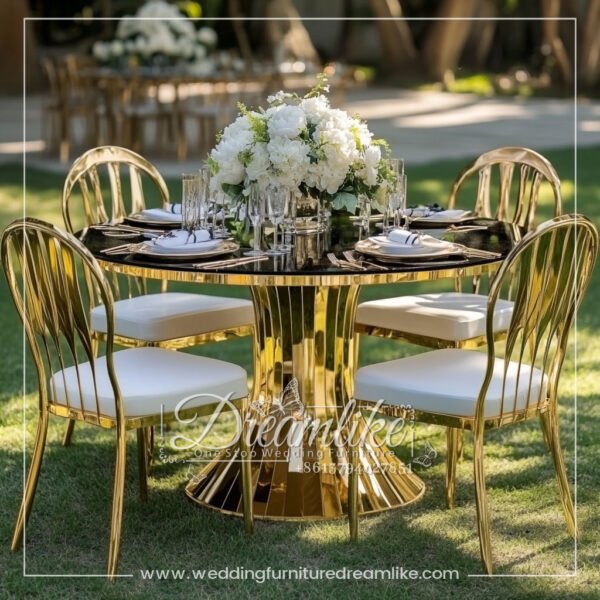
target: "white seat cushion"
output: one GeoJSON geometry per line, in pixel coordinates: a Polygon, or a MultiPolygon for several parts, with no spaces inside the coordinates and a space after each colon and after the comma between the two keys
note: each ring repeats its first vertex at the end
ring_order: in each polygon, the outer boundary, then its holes
{"type": "MultiPolygon", "coordinates": [[[[364,367],[358,370],[355,381],[355,399],[376,402],[383,399],[386,404],[409,405],[415,409],[438,414],[474,417],[477,400],[487,368],[487,355],[476,351],[456,349],[442,349],[410,357],[364,367]]],[[[538,403],[538,396],[545,401],[545,378],[539,369],[522,365],[519,371],[518,363],[510,362],[507,372],[503,412],[512,412],[516,393],[516,410],[526,408],[531,374],[531,384],[530,407],[538,403]]],[[[496,358],[494,372],[486,397],[484,414],[485,418],[499,416],[501,403],[504,372],[504,359],[496,358]]]]}
{"type": "MultiPolygon", "coordinates": [[[[144,295],[115,302],[115,334],[149,342],[173,339],[254,324],[253,304],[248,300],[190,293],[169,292],[144,295]]],[[[98,306],[91,310],[91,328],[100,332],[106,333],[106,314],[103,306],[98,306]]]]}
{"type": "MultiPolygon", "coordinates": [[[[484,335],[486,331],[487,296],[474,294],[447,292],[449,293],[428,294],[391,298],[362,303],[358,306],[356,320],[358,324],[383,328],[452,341],[457,340],[464,340],[484,335]]],[[[496,304],[494,315],[494,331],[503,331],[508,328],[512,314],[513,303],[499,298],[496,304]]]]}
{"type": "MultiPolygon", "coordinates": [[[[236,365],[222,361],[164,349],[143,347],[123,350],[113,353],[115,370],[123,402],[125,415],[129,417],[161,414],[161,404],[165,413],[172,412],[180,401],[190,396],[201,395],[185,404],[186,409],[219,402],[213,396],[201,396],[207,394],[238,399],[247,396],[247,376],[244,369],[236,365]]],[[[77,372],[74,366],[54,374],[50,381],[51,396],[54,403],[66,405],[65,388],[67,392],[70,407],[81,409],[77,372]]],[[[95,362],[98,399],[101,414],[112,417],[116,415],[113,389],[109,381],[105,356],[95,362]]],[[[96,404],[90,362],[80,364],[78,369],[82,392],[84,410],[96,413],[96,404]]]]}

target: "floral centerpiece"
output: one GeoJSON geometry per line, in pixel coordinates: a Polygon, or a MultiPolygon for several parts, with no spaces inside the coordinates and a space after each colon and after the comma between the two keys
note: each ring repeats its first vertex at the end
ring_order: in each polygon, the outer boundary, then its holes
{"type": "Polygon", "coordinates": [[[355,211],[359,195],[365,194],[377,208],[384,206],[387,191],[394,182],[395,176],[385,159],[390,147],[384,140],[374,139],[365,122],[358,117],[331,107],[328,99],[324,94],[329,91],[326,75],[320,74],[315,86],[304,97],[281,91],[268,98],[268,109],[251,110],[240,104],[240,114],[234,122],[225,128],[208,160],[211,171],[211,189],[223,191],[236,200],[248,194],[250,182],[257,182],[261,187],[273,182],[287,187],[298,197],[306,196],[315,197],[334,208],[355,211]]]}
{"type": "Polygon", "coordinates": [[[150,0],[137,11],[134,19],[125,17],[119,21],[114,41],[96,42],[92,51],[96,59],[105,64],[112,63],[133,62],[137,64],[169,64],[185,62],[194,64],[208,73],[214,69],[214,64],[210,57],[217,44],[217,33],[209,27],[201,27],[198,31],[191,20],[184,18],[177,7],[162,0],[150,0]]]}

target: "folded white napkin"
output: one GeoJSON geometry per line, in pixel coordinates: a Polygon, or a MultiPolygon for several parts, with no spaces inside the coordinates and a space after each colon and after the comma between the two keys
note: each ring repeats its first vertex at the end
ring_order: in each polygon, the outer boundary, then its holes
{"type": "Polygon", "coordinates": [[[441,251],[453,245],[448,242],[433,237],[425,234],[419,234],[403,229],[395,229],[384,235],[369,238],[369,240],[377,244],[382,251],[392,254],[421,254],[441,251]]]}
{"type": "Polygon", "coordinates": [[[155,220],[169,222],[182,222],[181,208],[181,204],[168,204],[166,208],[158,208],[146,209],[141,212],[142,215],[148,218],[155,220]]]}
{"type": "Polygon", "coordinates": [[[203,244],[207,242],[212,242],[209,231],[202,229],[198,229],[190,234],[187,230],[175,230],[166,236],[160,237],[154,240],[154,245],[163,248],[174,248],[183,246],[203,244]]]}
{"type": "Polygon", "coordinates": [[[421,238],[423,237],[418,234],[405,229],[394,229],[387,234],[387,240],[395,244],[417,246],[421,246],[421,238]]]}

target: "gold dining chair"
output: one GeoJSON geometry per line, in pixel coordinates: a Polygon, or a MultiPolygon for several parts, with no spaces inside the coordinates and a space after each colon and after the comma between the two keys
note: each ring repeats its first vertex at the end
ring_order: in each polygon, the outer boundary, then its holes
{"type": "MultiPolygon", "coordinates": [[[[472,431],[474,448],[473,457],[477,517],[482,563],[487,574],[493,572],[484,470],[484,436],[488,429],[510,425],[540,416],[555,467],[561,500],[569,533],[576,537],[576,526],[572,500],[559,437],[558,410],[558,385],[574,315],[589,283],[598,253],[598,233],[594,225],[584,216],[566,215],[544,223],[524,237],[509,255],[492,281],[487,301],[486,324],[487,353],[464,349],[440,349],[405,358],[363,367],[355,375],[355,395],[358,405],[365,408],[383,399],[382,411],[391,414],[402,413],[409,404],[417,421],[446,426],[449,447],[454,446],[457,433],[466,429],[472,431]],[[514,305],[505,341],[498,342],[495,335],[495,309],[500,296],[511,289],[514,305]]],[[[351,535],[356,538],[360,490],[359,476],[355,468],[351,475],[352,504],[349,508],[351,535]]],[[[447,498],[454,498],[456,460],[449,452],[446,469],[447,498]]],[[[355,458],[355,467],[361,463],[355,458]]]]}
{"type": "MultiPolygon", "coordinates": [[[[27,218],[13,222],[3,233],[1,245],[2,262],[12,296],[23,323],[38,379],[38,422],[33,452],[12,542],[12,550],[16,551],[22,544],[25,525],[31,511],[46,443],[49,415],[78,420],[116,431],[116,457],[107,573],[110,579],[117,573],[124,495],[127,431],[135,428],[140,441],[149,426],[209,412],[217,398],[227,397],[235,405],[244,407],[247,402],[247,375],[243,368],[226,362],[155,347],[130,348],[115,352],[114,302],[110,286],[102,270],[92,255],[74,236],[38,219],[27,218]],[[101,304],[106,313],[107,324],[105,354],[99,358],[95,349],[94,333],[90,325],[90,307],[101,304]]],[[[250,533],[253,525],[247,454],[242,454],[242,500],[246,531],[250,533]]],[[[147,487],[144,455],[138,451],[140,467],[140,489],[147,487]]],[[[246,437],[242,436],[241,447],[247,450],[246,437]]],[[[243,420],[238,420],[239,430],[244,429],[243,420]]],[[[143,438],[137,449],[144,447],[143,438]]]]}
{"type": "MultiPolygon", "coordinates": [[[[250,300],[195,293],[168,292],[166,282],[162,282],[162,293],[147,293],[146,281],[142,278],[123,277],[112,274],[110,278],[115,304],[115,342],[125,347],[154,346],[175,349],[228,339],[252,334],[254,319],[253,306],[250,300]],[[124,278],[127,297],[119,300],[124,278]]],[[[73,233],[76,228],[72,213],[75,197],[83,207],[85,225],[122,222],[128,215],[140,212],[146,207],[142,176],[146,177],[159,194],[164,207],[169,204],[169,195],[165,182],[155,167],[147,160],[129,149],[111,146],[90,149],[75,161],[65,181],[62,200],[62,212],[67,231],[73,233]],[[121,173],[123,167],[129,172],[129,193],[128,206],[121,173]],[[108,175],[109,191],[102,190],[100,169],[105,169],[108,175]],[[81,193],[80,198],[74,193],[78,187],[81,193]]],[[[99,306],[91,310],[91,324],[97,338],[106,334],[107,325],[104,308],[99,306]]],[[[66,430],[64,445],[70,444],[73,425],[66,430]]]]}
{"type": "MultiPolygon", "coordinates": [[[[430,293],[370,301],[358,304],[355,328],[358,333],[402,340],[432,348],[474,348],[486,343],[485,321],[486,317],[487,296],[479,293],[479,278],[472,280],[472,293],[461,291],[463,282],[457,278],[454,292],[430,293]]],[[[465,182],[475,175],[479,178],[476,200],[473,212],[474,216],[501,220],[515,224],[527,231],[533,230],[541,183],[545,181],[551,186],[554,202],[553,216],[558,216],[562,213],[560,186],[560,178],[548,160],[533,150],[519,147],[503,147],[484,153],[465,169],[453,184],[447,207],[453,209],[465,182]],[[495,209],[491,206],[492,170],[498,166],[498,194],[495,209]],[[515,171],[519,174],[516,195],[512,182],[515,171]]],[[[505,332],[511,317],[512,304],[500,300],[496,306],[495,330],[500,336],[505,332]]]]}
{"type": "MultiPolygon", "coordinates": [[[[364,302],[357,307],[355,328],[358,333],[396,339],[432,348],[476,348],[486,343],[486,318],[487,296],[480,293],[480,276],[471,279],[471,291],[462,292],[464,281],[459,276],[455,281],[455,291],[402,296],[364,302]]],[[[546,181],[552,189],[554,217],[561,215],[562,207],[559,176],[549,161],[537,152],[523,147],[502,147],[482,154],[462,172],[452,186],[447,207],[453,210],[466,182],[474,176],[478,176],[478,186],[473,214],[478,217],[492,218],[513,223],[529,232],[535,225],[535,217],[541,184],[546,181]],[[491,201],[494,171],[497,171],[497,194],[495,204],[491,201]],[[512,180],[518,172],[518,181],[515,187],[512,180]]],[[[504,337],[512,314],[512,302],[499,298],[495,308],[494,328],[497,338],[504,337]]],[[[456,461],[462,453],[462,436],[457,436],[454,451],[458,454],[456,461]]]]}

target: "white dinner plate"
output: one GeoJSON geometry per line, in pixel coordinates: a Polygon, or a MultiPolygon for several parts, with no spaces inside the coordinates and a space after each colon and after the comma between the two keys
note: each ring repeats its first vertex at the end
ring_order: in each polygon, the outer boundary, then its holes
{"type": "Polygon", "coordinates": [[[144,243],[135,253],[140,255],[149,256],[162,259],[173,259],[182,260],[206,258],[216,256],[233,253],[239,249],[239,244],[229,240],[210,240],[212,246],[207,242],[203,242],[195,244],[189,244],[184,246],[167,248],[155,246],[152,240],[144,243]]]}
{"type": "Polygon", "coordinates": [[[445,242],[441,242],[440,245],[434,244],[416,247],[395,245],[395,246],[390,245],[379,244],[369,239],[356,242],[355,250],[366,255],[383,260],[389,261],[391,260],[401,262],[405,261],[424,260],[431,260],[460,255],[464,254],[461,249],[452,244],[445,242]],[[405,249],[399,251],[399,247],[405,249]]]}
{"type": "Polygon", "coordinates": [[[182,223],[182,216],[179,214],[175,214],[164,211],[164,216],[159,212],[147,214],[143,213],[144,212],[137,213],[127,216],[125,220],[138,225],[145,225],[165,227],[180,227],[182,223]]]}
{"type": "Polygon", "coordinates": [[[447,226],[460,223],[468,219],[472,218],[472,211],[462,210],[448,210],[437,212],[433,212],[427,216],[410,218],[411,227],[419,227],[428,226],[434,227],[447,226]]]}
{"type": "Polygon", "coordinates": [[[449,248],[449,243],[430,236],[423,236],[424,240],[417,245],[399,243],[388,239],[386,236],[374,236],[365,241],[371,242],[384,253],[391,256],[416,256],[425,255],[449,248]]]}

